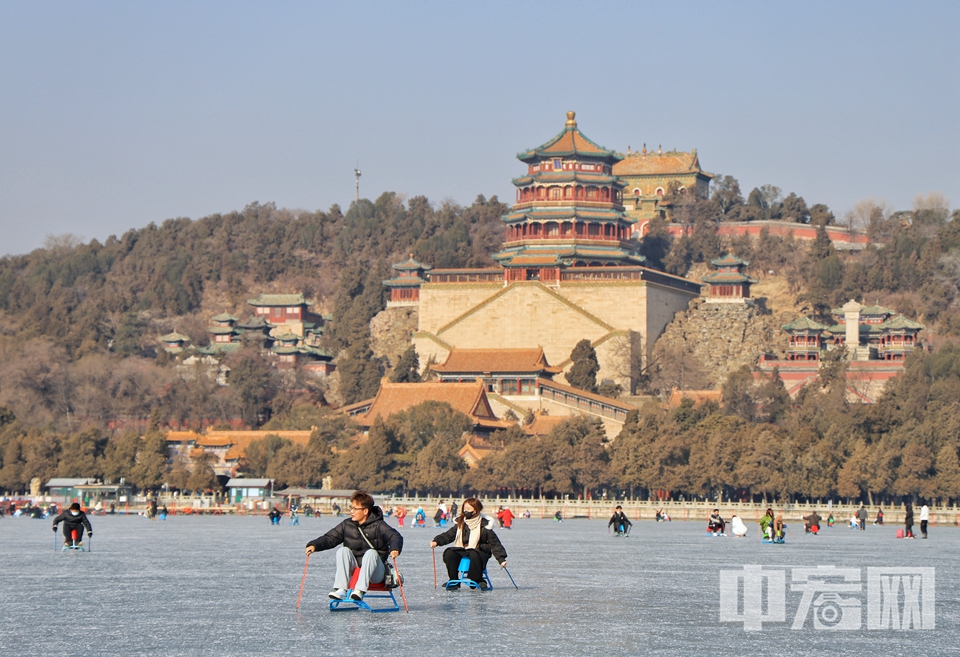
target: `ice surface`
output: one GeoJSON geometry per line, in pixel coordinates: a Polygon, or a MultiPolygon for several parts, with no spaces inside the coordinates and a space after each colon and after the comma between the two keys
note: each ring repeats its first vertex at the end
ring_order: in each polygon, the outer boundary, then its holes
{"type": "MultiPolygon", "coordinates": [[[[896,526],[870,527],[864,533],[839,526],[808,537],[794,524],[784,546],[760,545],[752,522],[748,539],[706,537],[703,522],[636,522],[629,539],[611,538],[603,520],[516,520],[513,531],[497,531],[509,553],[508,566],[521,589],[516,591],[494,561],[490,561],[491,592],[434,590],[430,540],[439,530],[403,528],[406,546],[399,562],[411,611],[385,614],[328,611],[326,596],[334,580],[332,551],[313,555],[299,613],[294,610],[303,568],[305,543],[335,525],[334,518],[301,518],[300,526],[271,526],[266,517],[177,516],[153,523],[140,516],[91,517],[95,532],[89,553],[55,551],[50,521],[8,517],[0,521],[0,652],[3,656],[54,655],[448,655],[608,655],[957,654],[960,607],[958,596],[960,529],[943,526],[931,528],[929,540],[896,540],[896,526]],[[784,567],[830,565],[863,570],[868,566],[936,567],[936,629],[927,631],[868,631],[815,631],[809,618],[801,632],[789,629],[800,594],[788,592],[787,622],[765,625],[762,632],[746,632],[742,624],[719,621],[719,570],[738,569],[747,564],[784,567]]],[[[438,576],[442,585],[445,571],[437,549],[438,576]]]]}

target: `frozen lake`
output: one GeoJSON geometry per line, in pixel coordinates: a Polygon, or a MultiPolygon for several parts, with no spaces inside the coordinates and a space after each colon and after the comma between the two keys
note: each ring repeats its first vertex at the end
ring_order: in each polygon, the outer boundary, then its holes
{"type": "MultiPolygon", "coordinates": [[[[702,522],[636,522],[630,539],[609,537],[604,520],[517,520],[512,531],[498,531],[509,554],[508,567],[521,588],[516,591],[492,559],[489,568],[495,591],[481,593],[434,590],[430,540],[438,531],[404,528],[405,549],[399,560],[411,613],[371,614],[364,612],[330,613],[326,597],[333,583],[333,552],[313,555],[300,612],[294,610],[304,564],[304,544],[335,524],[334,518],[301,519],[301,525],[272,527],[265,517],[178,517],[152,522],[138,516],[92,517],[95,532],[90,553],[56,552],[49,521],[7,517],[0,521],[0,648],[1,655],[420,655],[802,654],[915,655],[957,654],[960,625],[960,567],[957,560],[960,530],[952,526],[933,527],[930,540],[896,540],[894,526],[869,527],[864,533],[839,526],[808,537],[794,523],[785,546],[761,545],[758,540],[705,537],[702,522]],[[935,568],[935,630],[868,630],[867,567],[935,568]],[[790,589],[800,567],[833,566],[862,574],[862,592],[853,595],[864,620],[857,629],[815,630],[813,611],[799,631],[791,629],[803,594],[790,589]],[[746,631],[743,622],[720,622],[721,570],[743,570],[744,565],[759,565],[786,578],[785,622],[763,622],[762,631],[746,631]]],[[[766,605],[778,579],[768,579],[763,595],[766,605]]],[[[743,616],[744,600],[730,613],[743,616]]],[[[445,579],[438,549],[438,577],[445,579]]],[[[748,523],[752,538],[757,525],[748,523]]]]}

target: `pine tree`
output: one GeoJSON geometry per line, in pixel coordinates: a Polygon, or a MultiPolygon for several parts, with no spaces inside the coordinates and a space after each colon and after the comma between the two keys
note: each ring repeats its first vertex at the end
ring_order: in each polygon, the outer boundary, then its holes
{"type": "Polygon", "coordinates": [[[419,371],[419,358],[415,348],[410,345],[402,355],[391,377],[391,382],[398,383],[416,383],[421,381],[421,377],[419,371]]]}
{"type": "Polygon", "coordinates": [[[577,343],[571,354],[572,366],[566,378],[570,386],[590,392],[596,392],[597,388],[596,374],[600,370],[595,349],[591,345],[589,340],[583,339],[577,343]]]}

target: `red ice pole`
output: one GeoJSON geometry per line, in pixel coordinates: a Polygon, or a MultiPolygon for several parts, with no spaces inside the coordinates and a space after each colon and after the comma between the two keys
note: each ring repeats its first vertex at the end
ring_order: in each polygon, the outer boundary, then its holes
{"type": "Polygon", "coordinates": [[[299,591],[298,598],[296,605],[296,610],[299,610],[302,594],[303,589],[308,568],[310,554],[308,553],[306,556],[306,560],[301,583],[299,591]]]}
{"type": "Polygon", "coordinates": [[[409,613],[409,610],[405,596],[402,584],[402,577],[395,557],[393,557],[393,562],[397,577],[397,580],[406,613],[409,613]]]}

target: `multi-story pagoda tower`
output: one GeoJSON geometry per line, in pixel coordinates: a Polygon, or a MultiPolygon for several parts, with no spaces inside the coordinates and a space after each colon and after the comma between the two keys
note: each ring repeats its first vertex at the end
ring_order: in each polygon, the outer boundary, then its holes
{"type": "Polygon", "coordinates": [[[581,133],[571,110],[563,131],[542,146],[520,153],[517,157],[528,166],[527,174],[512,181],[517,188],[516,204],[502,220],[507,224],[504,248],[492,257],[505,269],[505,281],[536,280],[546,283],[558,282],[560,269],[568,267],[637,266],[645,260],[639,253],[640,244],[634,237],[633,225],[636,220],[625,215],[622,203],[623,183],[612,173],[613,167],[623,157],[594,143],[581,133]]]}

